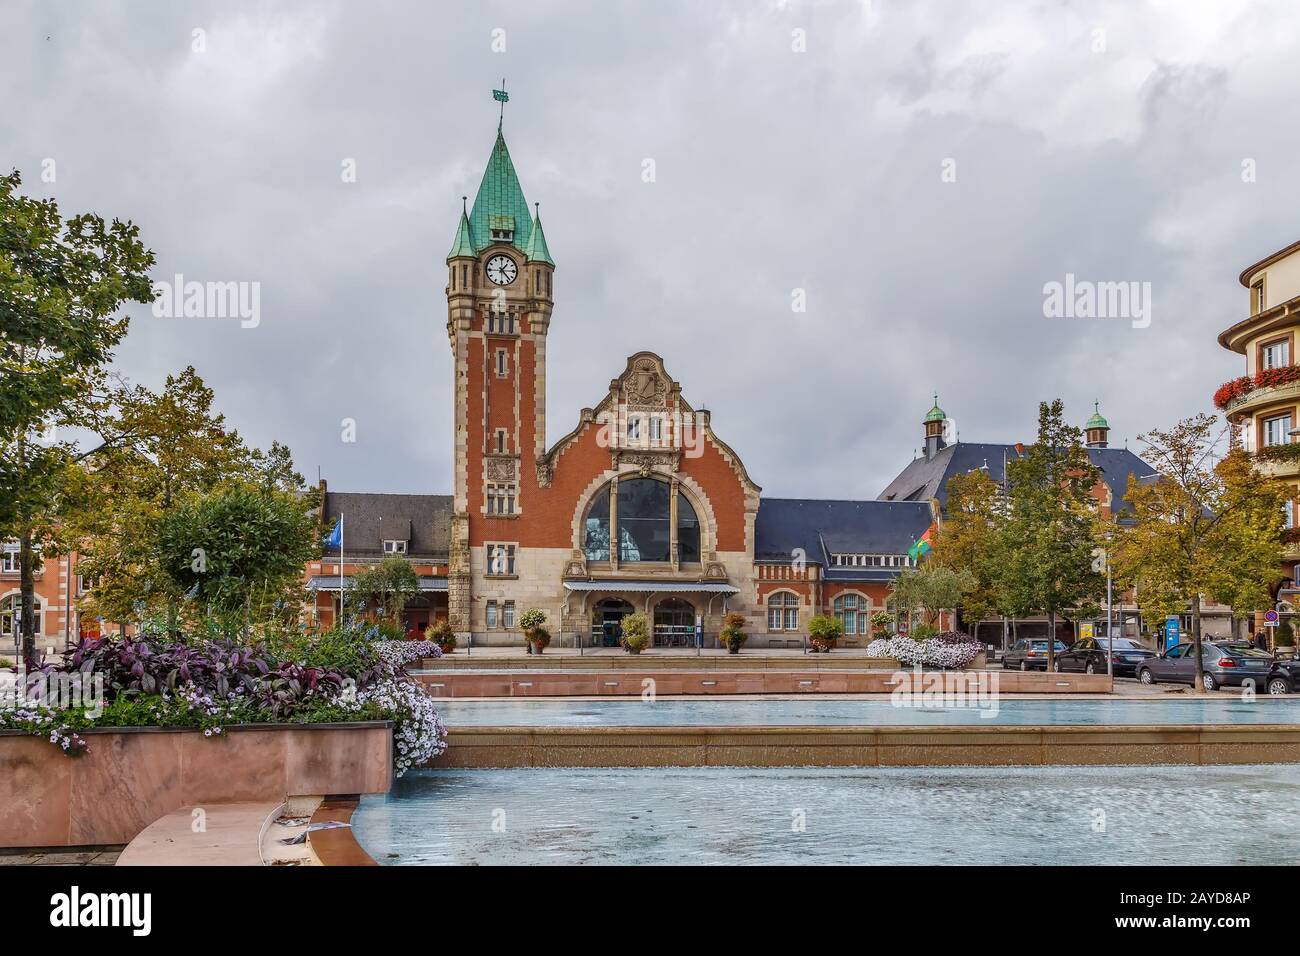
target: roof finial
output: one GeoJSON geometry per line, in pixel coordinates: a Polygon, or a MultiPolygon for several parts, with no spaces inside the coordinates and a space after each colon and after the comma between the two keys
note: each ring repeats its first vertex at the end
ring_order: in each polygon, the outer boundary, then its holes
{"type": "Polygon", "coordinates": [[[467,214],[467,196],[463,195],[462,198],[463,210],[462,208],[463,214],[467,214]]]}
{"type": "Polygon", "coordinates": [[[535,219],[539,220],[540,216],[540,202],[535,201],[534,206],[535,204],[535,219]]]}
{"type": "Polygon", "coordinates": [[[504,105],[510,100],[506,88],[506,81],[503,77],[501,88],[492,90],[494,99],[501,104],[500,111],[498,131],[500,133],[502,128],[504,111],[504,105]]]}

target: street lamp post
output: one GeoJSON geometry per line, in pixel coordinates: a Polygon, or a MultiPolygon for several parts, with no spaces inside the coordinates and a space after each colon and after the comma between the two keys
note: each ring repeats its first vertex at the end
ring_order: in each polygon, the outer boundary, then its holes
{"type": "Polygon", "coordinates": [[[1105,551],[1104,556],[1107,578],[1107,614],[1106,633],[1107,667],[1108,676],[1113,680],[1113,666],[1114,658],[1113,635],[1113,584],[1111,567],[1109,561],[1109,552],[1105,551]]]}

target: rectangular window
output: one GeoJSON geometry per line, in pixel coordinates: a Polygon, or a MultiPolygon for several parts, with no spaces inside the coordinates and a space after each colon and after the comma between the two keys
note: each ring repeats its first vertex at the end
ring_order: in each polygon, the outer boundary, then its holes
{"type": "MultiPolygon", "coordinates": [[[[20,573],[20,544],[16,541],[9,541],[0,545],[0,573],[20,573]]],[[[43,559],[39,547],[33,547],[32,553],[34,573],[40,574],[43,569],[43,559]]]]}
{"type": "Polygon", "coordinates": [[[1263,421],[1264,445],[1269,446],[1288,444],[1290,440],[1289,434],[1292,429],[1292,418],[1290,414],[1266,419],[1263,421]]]}
{"type": "Polygon", "coordinates": [[[489,628],[495,628],[497,625],[497,602],[493,601],[488,601],[486,607],[486,626],[489,628]]]}
{"type": "Polygon", "coordinates": [[[1256,314],[1265,310],[1266,303],[1264,279],[1262,277],[1251,285],[1251,298],[1252,312],[1256,314]]]}
{"type": "Polygon", "coordinates": [[[401,555],[407,553],[407,546],[408,542],[406,540],[388,539],[383,542],[383,549],[386,554],[392,554],[401,555]]]}
{"type": "Polygon", "coordinates": [[[1283,511],[1283,528],[1289,530],[1294,528],[1294,503],[1289,501],[1283,504],[1282,513],[1283,511]]]}
{"type": "Polygon", "coordinates": [[[782,609],[774,607],[770,607],[768,613],[768,624],[769,630],[778,630],[782,629],[783,615],[782,609]]]}
{"type": "Polygon", "coordinates": [[[663,435],[663,420],[658,416],[652,416],[649,421],[650,440],[657,442],[662,441],[663,435]]]}
{"type": "Polygon", "coordinates": [[[512,601],[507,601],[503,603],[502,614],[502,626],[505,628],[513,628],[515,624],[515,603],[512,601]]]}
{"type": "Polygon", "coordinates": [[[507,433],[505,429],[495,429],[495,449],[497,454],[505,454],[507,451],[507,433]]]}
{"type": "Polygon", "coordinates": [[[515,574],[515,564],[516,544],[490,543],[485,546],[486,550],[486,573],[490,576],[511,576],[515,574]]]}
{"type": "Polygon", "coordinates": [[[626,427],[626,432],[628,440],[638,440],[640,437],[640,423],[641,421],[639,415],[628,419],[626,427]]]}
{"type": "Polygon", "coordinates": [[[785,630],[798,630],[798,608],[787,608],[785,611],[785,630]]]}
{"type": "Polygon", "coordinates": [[[1285,339],[1262,346],[1261,352],[1261,364],[1264,369],[1282,368],[1289,365],[1289,340],[1285,339]]]}
{"type": "Polygon", "coordinates": [[[496,375],[500,378],[505,378],[508,374],[508,360],[506,350],[502,349],[497,349],[495,354],[496,356],[496,375]]]}
{"type": "Polygon", "coordinates": [[[499,483],[490,483],[487,488],[487,514],[508,515],[515,513],[516,488],[515,484],[499,483]]]}

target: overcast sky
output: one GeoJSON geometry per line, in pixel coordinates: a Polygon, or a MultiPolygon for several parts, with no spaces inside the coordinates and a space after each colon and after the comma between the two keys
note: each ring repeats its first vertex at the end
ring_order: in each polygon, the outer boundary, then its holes
{"type": "Polygon", "coordinates": [[[6,2],[0,8],[0,166],[20,168],[27,193],[57,197],[63,210],[134,219],[158,258],[157,277],[260,282],[260,321],[156,318],[138,306],[116,364],[131,379],[151,386],[191,363],[215,390],[220,408],[252,443],[287,442],[309,481],[320,471],[335,490],[449,492],[452,363],[445,333],[445,264],[464,193],[473,198],[496,133],[492,88],[507,78],[506,137],[529,202],[538,201],[557,272],[548,357],[548,439],[565,435],[637,350],[655,350],[769,496],[874,497],[913,456],[935,391],[966,442],[1031,440],[1039,400],[1060,396],[1079,425],[1100,398],[1115,444],[1209,407],[1214,388],[1244,371],[1244,359],[1218,347],[1215,335],[1247,312],[1239,270],[1300,237],[1296,60],[1300,15],[1293,3],[915,3],[448,3],[6,2]],[[1150,327],[1124,319],[1045,318],[1044,284],[1079,279],[1151,283],[1150,327]],[[356,419],[356,443],[341,441],[341,419],[356,419]]]}

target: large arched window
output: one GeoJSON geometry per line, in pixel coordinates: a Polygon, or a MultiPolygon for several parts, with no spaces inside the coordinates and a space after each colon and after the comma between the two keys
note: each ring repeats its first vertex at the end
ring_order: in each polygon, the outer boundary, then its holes
{"type": "Polygon", "coordinates": [[[843,625],[845,635],[868,634],[870,621],[869,603],[867,599],[854,594],[845,594],[835,598],[833,605],[834,615],[840,619],[843,625]]]}
{"type": "MultiPolygon", "coordinates": [[[[676,505],[677,515],[675,535],[672,518],[672,485],[650,477],[619,480],[615,508],[615,519],[618,530],[618,561],[623,562],[669,562],[672,557],[672,548],[675,538],[679,562],[690,563],[700,561],[700,530],[697,515],[688,500],[678,492],[676,505]]],[[[610,487],[605,487],[593,500],[584,519],[584,551],[589,561],[610,561],[610,535],[610,487]]]]}

